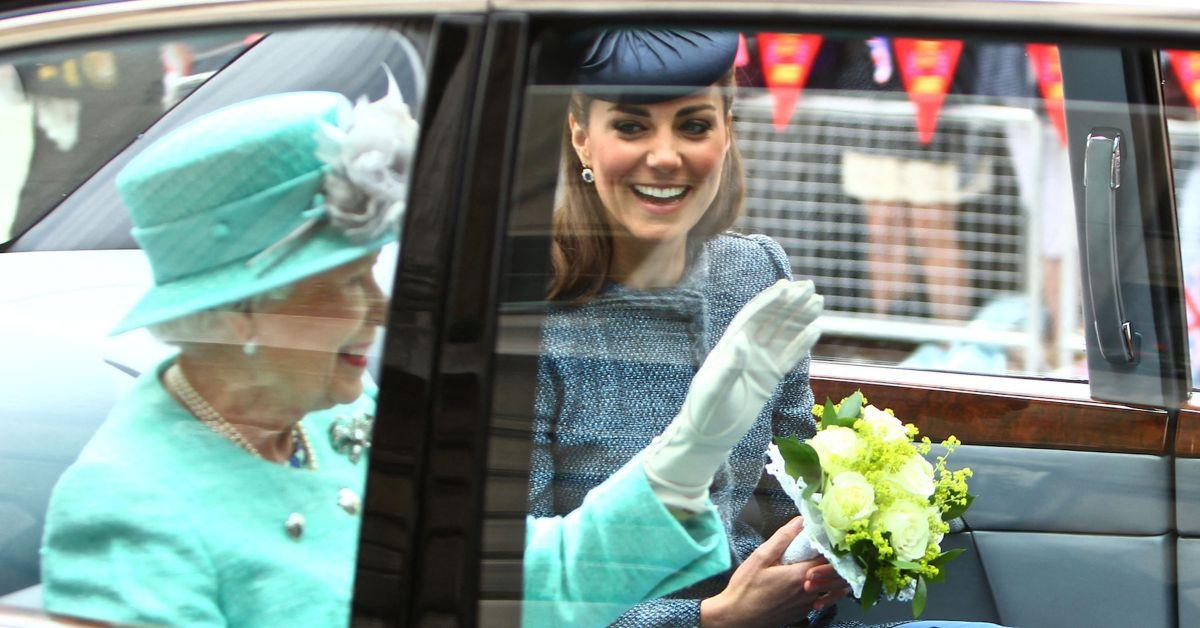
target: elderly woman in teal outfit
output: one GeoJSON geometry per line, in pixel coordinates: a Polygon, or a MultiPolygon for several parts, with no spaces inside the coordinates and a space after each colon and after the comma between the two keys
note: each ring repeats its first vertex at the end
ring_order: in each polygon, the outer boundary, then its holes
{"type": "Polygon", "coordinates": [[[317,92],[280,94],[243,102],[196,119],[144,150],[118,176],[118,188],[134,222],[133,234],[148,255],[155,283],[113,333],[145,327],[180,351],[144,375],[111,414],[55,488],[48,514],[43,550],[44,605],[50,612],[116,622],[174,625],[339,625],[347,623],[366,463],[363,455],[374,407],[374,387],[365,373],[366,353],[384,316],[384,297],[371,272],[380,247],[396,239],[418,127],[392,84],[384,100],[352,106],[342,95],[317,92]]]}

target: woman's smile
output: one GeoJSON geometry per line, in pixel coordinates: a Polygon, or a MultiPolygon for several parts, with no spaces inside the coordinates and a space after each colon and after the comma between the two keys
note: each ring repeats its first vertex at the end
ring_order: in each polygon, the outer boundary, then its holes
{"type": "Polygon", "coordinates": [[[629,187],[633,194],[640,202],[645,210],[653,214],[666,215],[674,213],[684,206],[684,202],[692,190],[692,186],[680,185],[657,185],[635,184],[629,187]]]}
{"type": "Polygon", "coordinates": [[[338,359],[342,362],[356,368],[365,369],[368,363],[366,353],[371,345],[370,341],[365,343],[357,343],[343,347],[338,353],[338,359]]]}

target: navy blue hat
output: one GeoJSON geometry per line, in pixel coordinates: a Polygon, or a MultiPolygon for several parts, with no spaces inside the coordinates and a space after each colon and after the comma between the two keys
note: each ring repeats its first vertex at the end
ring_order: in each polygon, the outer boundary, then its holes
{"type": "Polygon", "coordinates": [[[629,104],[648,104],[683,97],[710,86],[730,71],[733,66],[738,46],[738,32],[660,29],[608,29],[590,37],[577,73],[576,81],[581,91],[600,99],[629,104]]]}

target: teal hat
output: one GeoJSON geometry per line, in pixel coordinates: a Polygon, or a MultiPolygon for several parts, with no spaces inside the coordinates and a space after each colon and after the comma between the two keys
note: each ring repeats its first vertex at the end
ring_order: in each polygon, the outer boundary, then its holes
{"type": "Polygon", "coordinates": [[[325,92],[284,93],[252,99],[204,115],[171,132],[139,154],[117,176],[117,186],[135,224],[131,232],[149,258],[155,284],[113,330],[114,334],[171,320],[262,294],[358,259],[395,240],[407,186],[407,167],[415,143],[416,125],[392,84],[387,98],[372,104],[362,100],[354,108],[343,95],[325,92]]]}

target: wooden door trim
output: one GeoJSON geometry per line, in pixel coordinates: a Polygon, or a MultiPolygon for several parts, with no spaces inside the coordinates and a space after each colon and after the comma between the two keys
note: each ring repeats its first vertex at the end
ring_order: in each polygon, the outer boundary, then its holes
{"type": "MultiPolygon", "coordinates": [[[[1167,453],[1168,419],[1166,411],[1131,407],[1086,398],[1087,383],[959,374],[820,362],[812,363],[811,384],[819,403],[829,397],[836,400],[860,389],[874,406],[892,408],[903,421],[913,423],[936,442],[952,434],[965,444],[1079,450],[1163,455],[1167,453]]],[[[1200,411],[1195,413],[1195,450],[1200,453],[1200,411]]]]}
{"type": "Polygon", "coordinates": [[[1200,458],[1200,396],[1193,395],[1188,405],[1180,409],[1178,417],[1178,425],[1174,451],[1176,456],[1182,458],[1200,458]]]}

